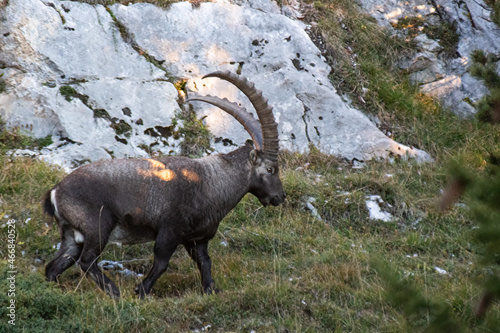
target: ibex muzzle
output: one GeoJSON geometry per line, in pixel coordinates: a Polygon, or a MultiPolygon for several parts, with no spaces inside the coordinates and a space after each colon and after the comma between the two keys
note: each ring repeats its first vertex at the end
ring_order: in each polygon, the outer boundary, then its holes
{"type": "Polygon", "coordinates": [[[209,293],[216,290],[211,273],[211,263],[207,249],[208,241],[214,237],[221,221],[248,192],[254,194],[263,205],[279,205],[286,199],[279,176],[278,156],[279,146],[277,125],[270,107],[260,91],[247,79],[228,72],[215,72],[205,76],[223,79],[237,86],[249,99],[255,108],[259,121],[244,109],[227,100],[211,96],[192,96],[187,102],[196,100],[210,103],[219,107],[230,114],[240,122],[252,138],[255,146],[248,144],[229,153],[209,156],[198,159],[190,159],[183,157],[165,157],[154,159],[121,159],[96,162],[77,169],[48,191],[44,199],[44,208],[46,213],[56,218],[61,236],[61,246],[55,257],[46,267],[46,276],[49,281],[53,281],[68,268],[78,262],[84,273],[91,277],[102,289],[112,296],[119,297],[120,292],[116,285],[98,268],[97,259],[108,242],[130,244],[154,241],[154,263],[146,278],[135,289],[141,298],[150,293],[154,283],[167,268],[172,255],[179,245],[183,245],[200,270],[204,292],[209,293]]]}

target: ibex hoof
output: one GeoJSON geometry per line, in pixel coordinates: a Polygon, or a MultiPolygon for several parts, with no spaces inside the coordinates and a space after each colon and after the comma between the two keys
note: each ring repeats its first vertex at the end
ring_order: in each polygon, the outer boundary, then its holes
{"type": "Polygon", "coordinates": [[[222,290],[214,287],[208,287],[210,288],[206,288],[203,293],[206,295],[210,295],[222,293],[222,290]]]}
{"type": "Polygon", "coordinates": [[[149,293],[146,293],[146,292],[142,284],[139,284],[134,290],[139,299],[144,299],[145,297],[149,295],[149,293]]]}
{"type": "Polygon", "coordinates": [[[120,297],[120,291],[112,286],[110,285],[106,285],[105,289],[105,293],[111,297],[115,299],[119,299],[120,297]]]}

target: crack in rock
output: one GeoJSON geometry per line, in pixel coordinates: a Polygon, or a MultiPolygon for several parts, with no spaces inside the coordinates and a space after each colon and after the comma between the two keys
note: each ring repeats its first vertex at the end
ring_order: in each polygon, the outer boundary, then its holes
{"type": "Polygon", "coordinates": [[[152,56],[139,45],[136,40],[133,33],[126,27],[124,23],[119,20],[113,13],[109,7],[106,7],[107,12],[110,14],[112,20],[116,26],[119,31],[122,38],[124,42],[131,46],[139,55],[144,57],[145,59],[156,67],[165,72],[165,76],[170,76],[167,70],[163,65],[166,60],[159,60],[152,56]]]}
{"type": "MultiPolygon", "coordinates": [[[[114,5],[107,7],[76,2],[64,1],[65,11],[61,11],[73,31],[65,30],[58,15],[39,0],[10,1],[0,12],[2,19],[1,36],[9,31],[11,35],[0,39],[0,61],[10,66],[18,65],[26,73],[13,78],[11,69],[4,77],[9,80],[9,92],[0,96],[0,112],[7,113],[9,124],[28,123],[37,136],[63,134],[83,144],[77,147],[71,144],[51,151],[49,160],[60,164],[71,165],[71,161],[94,160],[113,157],[144,157],[157,152],[168,154],[181,151],[174,135],[162,140],[143,134],[149,127],[159,134],[158,125],[167,135],[173,118],[180,112],[178,92],[172,83],[176,77],[187,79],[185,92],[197,91],[202,94],[213,94],[233,100],[243,97],[241,93],[216,80],[201,80],[201,76],[215,70],[228,70],[239,72],[253,82],[270,100],[283,139],[282,148],[305,152],[310,142],[326,153],[352,157],[363,156],[368,149],[392,147],[395,143],[382,136],[376,128],[364,120],[360,111],[351,108],[341,100],[328,78],[331,68],[307,34],[303,24],[278,14],[272,14],[232,4],[202,3],[194,10],[188,2],[173,3],[167,11],[150,4],[114,5]],[[58,93],[60,85],[70,85],[77,88],[79,93],[88,97],[92,110],[79,101],[68,102],[58,93]],[[128,144],[122,144],[115,139],[126,140],[109,126],[112,120],[121,132],[127,130],[125,123],[132,127],[133,135],[126,137],[128,144]],[[94,118],[95,113],[104,115],[106,119],[94,118]],[[319,116],[329,120],[318,123],[319,116]]],[[[216,137],[222,137],[218,152],[233,149],[232,144],[241,145],[249,136],[229,120],[207,107],[198,109],[198,116],[209,115],[204,121],[216,137]]],[[[242,106],[250,107],[248,100],[242,100],[242,106]]],[[[60,9],[59,0],[52,0],[60,9]]]]}
{"type": "Polygon", "coordinates": [[[306,117],[308,117],[307,113],[310,112],[310,108],[303,102],[302,103],[304,108],[304,112],[302,116],[302,119],[305,125],[305,134],[308,142],[310,143],[311,141],[308,130],[308,123],[306,117]]]}

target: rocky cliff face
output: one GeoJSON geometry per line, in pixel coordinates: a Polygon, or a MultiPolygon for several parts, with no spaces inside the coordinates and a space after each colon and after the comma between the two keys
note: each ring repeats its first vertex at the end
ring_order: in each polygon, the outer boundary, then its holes
{"type": "MultiPolygon", "coordinates": [[[[147,156],[144,146],[166,154],[178,152],[179,143],[172,120],[181,109],[180,97],[173,83],[185,81],[186,92],[216,95],[238,101],[250,111],[250,106],[244,97],[231,86],[216,79],[201,80],[201,76],[215,70],[230,70],[246,76],[269,98],[279,125],[281,147],[295,151],[307,151],[310,142],[324,152],[351,159],[365,160],[396,155],[408,156],[422,160],[431,159],[426,153],[397,143],[387,137],[362,113],[346,104],[337,94],[328,77],[330,69],[305,31],[307,26],[282,14],[274,2],[254,1],[239,5],[224,3],[202,3],[197,9],[187,2],[175,3],[167,10],[146,4],[104,6],[57,0],[12,0],[1,9],[0,46],[0,70],[7,85],[6,91],[0,94],[0,114],[11,127],[18,126],[38,137],[52,135],[55,143],[39,153],[47,159],[66,166],[76,166],[79,162],[126,156],[147,156]]],[[[213,142],[217,151],[227,151],[244,142],[249,137],[235,120],[213,107],[196,103],[194,107],[217,139],[213,142]]]]}
{"type": "Polygon", "coordinates": [[[479,49],[489,53],[500,55],[500,28],[492,21],[491,16],[492,9],[481,0],[423,0],[397,1],[387,0],[383,1],[359,0],[360,5],[382,25],[393,31],[394,34],[402,34],[414,39],[418,46],[417,52],[411,58],[403,60],[400,67],[409,71],[414,82],[421,84],[422,91],[435,96],[454,112],[465,117],[475,114],[476,110],[471,104],[476,102],[488,92],[482,83],[471,76],[468,71],[471,62],[470,58],[473,51],[479,49]],[[448,27],[448,31],[441,31],[441,35],[434,33],[428,33],[431,27],[439,28],[444,26],[448,27]],[[444,34],[457,34],[450,38],[444,34]],[[408,32],[410,25],[413,32],[408,32]]]}

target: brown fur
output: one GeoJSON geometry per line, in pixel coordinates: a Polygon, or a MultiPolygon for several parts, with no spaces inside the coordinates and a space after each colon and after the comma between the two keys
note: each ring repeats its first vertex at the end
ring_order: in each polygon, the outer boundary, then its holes
{"type": "Polygon", "coordinates": [[[155,241],[154,264],[147,277],[137,287],[136,292],[142,297],[149,293],[156,279],[167,269],[169,259],[178,246],[182,244],[197,264],[201,274],[204,293],[214,291],[215,287],[211,274],[211,265],[207,250],[208,241],[213,238],[222,219],[241,199],[246,193],[252,193],[265,205],[279,205],[284,201],[285,195],[281,184],[277,162],[268,160],[262,151],[258,151],[247,145],[227,154],[216,155],[194,160],[182,157],[167,157],[155,159],[126,159],[97,162],[80,168],[70,174],[45,195],[44,208],[48,215],[55,216],[61,232],[62,241],[60,250],[46,268],[47,280],[54,281],[66,269],[78,261],[83,270],[104,290],[116,298],[121,294],[115,284],[98,268],[96,260],[109,241],[129,244],[155,241]],[[55,191],[56,208],[51,200],[51,191],[55,191]],[[76,234],[84,237],[83,243],[79,243],[76,234]]]}

